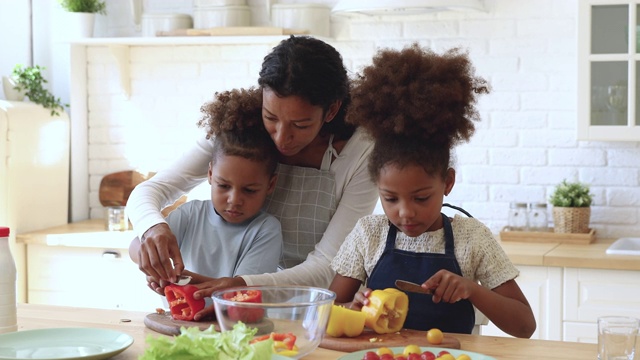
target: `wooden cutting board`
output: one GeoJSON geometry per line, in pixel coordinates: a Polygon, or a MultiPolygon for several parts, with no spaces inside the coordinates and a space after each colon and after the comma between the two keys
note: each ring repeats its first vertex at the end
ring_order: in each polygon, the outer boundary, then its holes
{"type": "Polygon", "coordinates": [[[439,347],[455,349],[460,349],[460,343],[458,339],[449,334],[444,333],[444,338],[442,343],[438,345],[434,345],[429,343],[426,338],[426,331],[404,329],[397,333],[387,334],[377,334],[370,329],[366,329],[360,336],[351,338],[345,337],[336,338],[325,335],[319,346],[327,349],[345,352],[352,352],[372,348],[405,346],[410,344],[414,344],[420,346],[439,347]],[[375,338],[375,342],[370,340],[375,338]]]}
{"type": "Polygon", "coordinates": [[[216,330],[221,331],[216,321],[189,321],[173,320],[169,312],[164,314],[152,313],[147,315],[144,319],[144,323],[146,327],[159,333],[167,335],[176,336],[180,334],[180,328],[183,326],[188,328],[191,327],[197,327],[201,330],[205,330],[213,325],[216,330]]]}
{"type": "Polygon", "coordinates": [[[135,186],[153,176],[154,173],[145,174],[132,170],[130,171],[122,171],[109,174],[104,176],[101,181],[99,188],[99,199],[101,204],[106,207],[109,206],[125,206],[129,197],[135,186]]]}

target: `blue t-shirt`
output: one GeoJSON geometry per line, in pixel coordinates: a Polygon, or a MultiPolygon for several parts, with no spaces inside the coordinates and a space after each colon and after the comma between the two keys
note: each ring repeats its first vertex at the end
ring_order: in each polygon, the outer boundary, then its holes
{"type": "Polygon", "coordinates": [[[225,221],[214,209],[211,201],[191,200],[170,213],[166,220],[177,239],[186,269],[201,275],[217,278],[222,277],[233,277],[238,275],[270,273],[276,272],[282,253],[282,235],[280,222],[273,216],[262,211],[252,218],[240,224],[232,224],[225,221]]]}

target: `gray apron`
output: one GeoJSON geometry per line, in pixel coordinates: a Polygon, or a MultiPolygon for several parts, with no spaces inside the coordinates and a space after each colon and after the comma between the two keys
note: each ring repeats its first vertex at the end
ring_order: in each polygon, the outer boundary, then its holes
{"type": "Polygon", "coordinates": [[[266,199],[264,208],[266,212],[273,215],[281,222],[283,239],[283,257],[280,262],[280,268],[290,268],[304,261],[309,253],[315,249],[315,245],[320,241],[336,209],[335,180],[334,176],[330,171],[330,167],[333,156],[338,156],[332,145],[333,134],[324,155],[320,169],[279,164],[277,172],[278,176],[275,191],[266,199]]]}

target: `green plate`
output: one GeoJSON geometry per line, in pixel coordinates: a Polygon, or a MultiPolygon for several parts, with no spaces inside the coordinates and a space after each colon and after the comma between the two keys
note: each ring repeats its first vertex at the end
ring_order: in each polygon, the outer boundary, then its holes
{"type": "MultiPolygon", "coordinates": [[[[495,358],[482,354],[474,352],[464,350],[444,348],[438,347],[421,347],[422,352],[426,351],[430,351],[436,355],[441,351],[445,350],[457,358],[459,355],[466,354],[473,360],[496,360],[495,358]]],[[[337,360],[362,360],[365,354],[369,351],[373,351],[375,352],[378,348],[373,348],[350,353],[342,356],[337,360]]],[[[389,347],[396,354],[401,354],[405,347],[389,347]]]]}
{"type": "Polygon", "coordinates": [[[112,330],[92,328],[54,328],[52,329],[43,329],[19,331],[0,335],[0,359],[15,360],[29,359],[52,360],[65,359],[70,360],[74,359],[91,360],[107,359],[123,351],[133,344],[133,338],[127,334],[112,330]]]}

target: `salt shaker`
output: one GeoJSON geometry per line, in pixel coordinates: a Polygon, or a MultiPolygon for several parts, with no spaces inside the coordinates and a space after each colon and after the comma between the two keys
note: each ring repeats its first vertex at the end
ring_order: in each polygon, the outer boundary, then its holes
{"type": "Polygon", "coordinates": [[[9,239],[10,229],[7,227],[0,227],[0,333],[4,333],[17,331],[16,279],[17,279],[15,263],[9,247],[9,239]]]}
{"type": "Polygon", "coordinates": [[[548,224],[547,203],[530,203],[529,206],[528,219],[529,227],[531,231],[535,231],[542,232],[548,231],[548,224]]]}
{"type": "Polygon", "coordinates": [[[527,204],[519,202],[511,202],[510,205],[508,220],[508,225],[510,230],[515,231],[524,231],[528,230],[527,204]]]}

